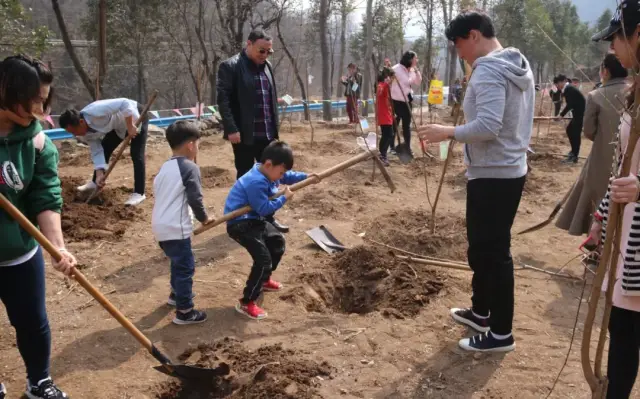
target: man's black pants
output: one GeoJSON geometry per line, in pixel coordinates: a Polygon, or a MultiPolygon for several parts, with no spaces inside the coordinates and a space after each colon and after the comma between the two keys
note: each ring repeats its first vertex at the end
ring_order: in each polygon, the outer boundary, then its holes
{"type": "Polygon", "coordinates": [[[583,115],[579,114],[574,114],[573,118],[567,126],[566,131],[567,136],[569,140],[571,147],[571,152],[574,156],[578,157],[580,149],[581,143],[581,137],[583,125],[583,115]]]}
{"type": "Polygon", "coordinates": [[[525,181],[525,176],[514,179],[474,179],[467,182],[467,207],[466,214],[469,264],[474,273],[472,280],[473,295],[472,300],[472,309],[477,315],[490,317],[489,323],[492,332],[501,335],[511,334],[514,309],[514,266],[510,250],[511,228],[520,202],[525,181]]]}
{"type": "Polygon", "coordinates": [[[264,149],[273,141],[266,138],[255,138],[253,144],[245,144],[243,143],[233,144],[234,160],[237,173],[237,179],[238,179],[250,170],[256,162],[260,162],[264,149]]]}
{"type": "MultiPolygon", "coordinates": [[[[144,196],[145,192],[146,177],[145,154],[148,131],[148,121],[145,120],[140,131],[135,138],[131,140],[130,147],[130,153],[133,164],[134,174],[134,192],[144,196]]],[[[106,162],[108,163],[112,154],[123,140],[117,134],[115,129],[105,135],[101,142],[103,149],[106,162]]],[[[96,182],[96,174],[94,171],[93,181],[96,182]]]]}

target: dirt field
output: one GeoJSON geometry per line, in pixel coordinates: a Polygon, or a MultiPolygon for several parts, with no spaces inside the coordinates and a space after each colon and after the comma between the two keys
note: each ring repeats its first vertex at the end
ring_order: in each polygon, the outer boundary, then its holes
{"type": "MultiPolygon", "coordinates": [[[[228,364],[231,374],[204,390],[181,384],[150,368],[157,362],[73,281],[66,281],[49,267],[47,302],[53,337],[52,375],[72,398],[110,399],[139,398],[279,398],[545,398],[567,353],[582,283],[527,270],[516,271],[515,352],[504,355],[468,354],[457,348],[457,340],[472,333],[451,320],[447,309],[470,304],[470,273],[405,263],[394,259],[386,249],[372,247],[367,238],[425,255],[463,261],[467,258],[464,221],[465,191],[461,146],[457,145],[438,208],[436,235],[430,233],[431,212],[426,198],[421,161],[403,167],[393,156],[390,171],[399,191],[391,195],[378,172],[372,184],[370,161],[301,191],[276,217],[291,227],[285,256],[275,276],[286,285],[283,294],[267,294],[262,302],[270,317],[258,323],[239,316],[234,309],[250,267],[250,256],[228,237],[222,225],[194,239],[197,268],[194,285],[196,306],[207,311],[209,319],[205,324],[184,327],[171,324],[173,310],[165,304],[169,291],[169,267],[151,232],[152,180],[171,152],[161,137],[153,137],[148,144],[148,200],[134,211],[121,205],[133,186],[130,160],[117,166],[100,206],[74,202],[74,187],[91,174],[87,149],[64,143],[60,168],[65,194],[63,225],[69,245],[80,261],[82,270],[149,338],[174,359],[202,365],[228,364]],[[330,256],[314,246],[304,231],[317,225],[325,225],[343,244],[354,248],[342,254],[330,256]]],[[[533,167],[515,223],[514,233],[544,219],[578,175],[581,166],[561,166],[559,156],[569,150],[562,123],[553,124],[548,135],[545,121],[531,163],[533,167]]],[[[324,126],[316,122],[315,145],[310,145],[308,127],[284,123],[282,138],[292,145],[297,155],[295,170],[320,171],[357,154],[354,130],[338,123],[324,126]]],[[[577,254],[580,240],[550,226],[534,234],[513,237],[513,254],[516,262],[555,271],[577,254]]],[[[206,206],[218,217],[235,174],[230,146],[217,134],[204,139],[198,160],[202,168],[206,206]]],[[[0,380],[8,384],[11,399],[20,397],[25,377],[12,330],[0,306],[0,380]]],[[[559,398],[585,398],[589,396],[579,361],[579,338],[552,397],[559,398]]],[[[434,198],[442,162],[436,159],[426,163],[430,197],[434,198]]],[[[566,266],[565,272],[581,278],[584,270],[577,260],[566,266]]],[[[581,337],[583,324],[579,322],[577,335],[581,337]]]]}

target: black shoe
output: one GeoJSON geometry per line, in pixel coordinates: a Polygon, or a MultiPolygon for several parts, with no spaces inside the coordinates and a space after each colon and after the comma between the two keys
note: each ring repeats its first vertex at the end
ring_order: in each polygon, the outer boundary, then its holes
{"type": "Polygon", "coordinates": [[[480,318],[475,316],[471,308],[462,309],[460,308],[452,308],[450,311],[452,318],[457,322],[468,326],[476,330],[476,331],[484,333],[489,331],[489,318],[480,318]]]}
{"type": "Polygon", "coordinates": [[[572,154],[570,154],[561,162],[564,164],[577,164],[578,162],[578,157],[572,154]]]}
{"type": "MultiPolygon", "coordinates": [[[[176,296],[174,292],[171,292],[167,301],[167,305],[174,307],[177,305],[176,298],[176,296]]],[[[191,299],[195,298],[196,296],[196,294],[192,292],[191,299]]]]}
{"type": "Polygon", "coordinates": [[[5,384],[0,383],[0,399],[4,399],[6,397],[7,393],[6,389],[4,385],[5,384]]]}
{"type": "Polygon", "coordinates": [[[289,231],[289,227],[278,222],[277,220],[273,219],[271,222],[271,223],[276,229],[282,233],[288,233],[289,231]]]}
{"type": "Polygon", "coordinates": [[[181,312],[176,310],[176,315],[174,319],[173,318],[173,323],[179,325],[184,325],[197,324],[202,323],[207,320],[207,316],[205,312],[194,309],[186,313],[181,312]]]}
{"type": "Polygon", "coordinates": [[[491,332],[485,332],[472,337],[463,339],[459,341],[459,346],[463,349],[468,351],[487,352],[508,352],[515,349],[515,342],[512,334],[507,339],[496,339],[491,332]]]}
{"type": "Polygon", "coordinates": [[[66,394],[56,387],[50,377],[46,379],[42,380],[38,383],[38,386],[32,386],[28,383],[27,387],[26,396],[30,399],[65,399],[69,397],[66,394]]]}

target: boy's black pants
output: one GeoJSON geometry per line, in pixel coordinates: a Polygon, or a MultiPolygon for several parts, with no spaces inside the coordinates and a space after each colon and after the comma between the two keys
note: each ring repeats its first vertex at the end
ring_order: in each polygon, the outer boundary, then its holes
{"type": "Polygon", "coordinates": [[[269,280],[273,271],[275,271],[285,251],[285,238],[272,224],[262,220],[251,219],[232,224],[227,226],[228,235],[242,246],[247,249],[253,260],[252,268],[245,286],[241,301],[244,305],[252,301],[256,301],[262,292],[263,284],[269,280]]]}

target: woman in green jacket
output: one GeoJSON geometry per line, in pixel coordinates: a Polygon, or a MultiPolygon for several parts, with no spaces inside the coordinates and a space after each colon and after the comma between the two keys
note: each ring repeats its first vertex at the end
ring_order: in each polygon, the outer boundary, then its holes
{"type": "MultiPolygon", "coordinates": [[[[49,106],[53,76],[47,67],[38,60],[23,56],[11,56],[0,62],[0,192],[42,231],[51,242],[61,250],[64,258],[59,262],[52,260],[53,268],[70,276],[77,261],[65,248],[61,226],[62,199],[60,181],[58,177],[58,150],[44,133],[36,116],[44,116],[49,106]]],[[[26,396],[30,399],[62,399],[68,396],[54,385],[49,373],[51,335],[45,307],[45,264],[42,250],[35,240],[12,219],[4,210],[0,209],[0,299],[4,304],[10,322],[16,331],[17,345],[26,367],[27,375],[27,385],[26,396]]]]}

